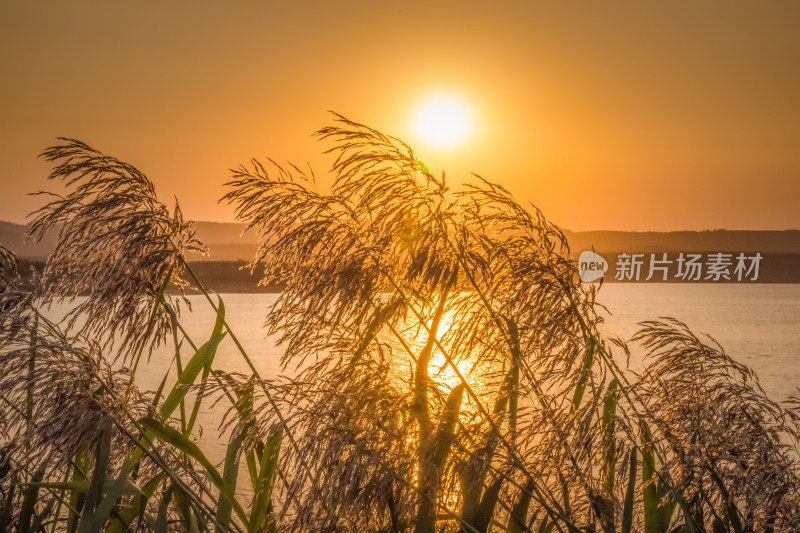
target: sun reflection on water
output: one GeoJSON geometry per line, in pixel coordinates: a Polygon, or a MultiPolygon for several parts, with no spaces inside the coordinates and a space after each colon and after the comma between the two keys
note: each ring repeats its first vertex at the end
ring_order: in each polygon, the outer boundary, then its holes
{"type": "MultiPolygon", "coordinates": [[[[453,341],[455,329],[463,326],[452,311],[448,311],[442,316],[436,332],[437,343],[434,347],[428,366],[428,378],[445,396],[455,387],[465,381],[467,386],[478,396],[491,392],[496,384],[493,376],[502,362],[497,360],[478,363],[476,354],[464,354],[462,350],[456,350],[453,341]],[[456,370],[451,362],[455,364],[456,370]]],[[[415,369],[418,357],[427,342],[433,319],[428,319],[426,327],[414,318],[405,324],[403,328],[397,327],[392,331],[383,334],[383,341],[391,345],[393,354],[392,379],[400,387],[413,387],[415,369]]],[[[470,395],[466,392],[462,404],[462,417],[478,414],[478,409],[470,395]]]]}

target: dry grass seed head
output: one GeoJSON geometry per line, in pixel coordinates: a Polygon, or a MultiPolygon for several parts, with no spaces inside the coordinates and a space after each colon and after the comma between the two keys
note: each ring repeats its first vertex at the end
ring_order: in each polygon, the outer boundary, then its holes
{"type": "MultiPolygon", "coordinates": [[[[177,204],[171,212],[157,199],[152,182],[135,167],[104,154],[77,140],[62,139],[63,143],[49,148],[41,156],[56,164],[49,178],[63,182],[68,190],[64,196],[50,195],[53,199],[35,213],[29,234],[37,240],[49,232],[58,232],[57,247],[48,259],[43,275],[44,297],[49,301],[86,295],[86,300],[78,304],[70,314],[70,325],[82,332],[100,338],[109,346],[119,341],[119,351],[128,357],[145,342],[152,347],[162,341],[170,326],[169,317],[161,306],[153,307],[153,298],[166,283],[184,292],[183,260],[187,251],[204,252],[205,248],[196,237],[191,223],[185,221],[177,204]]],[[[168,296],[177,307],[176,298],[168,296]]]]}

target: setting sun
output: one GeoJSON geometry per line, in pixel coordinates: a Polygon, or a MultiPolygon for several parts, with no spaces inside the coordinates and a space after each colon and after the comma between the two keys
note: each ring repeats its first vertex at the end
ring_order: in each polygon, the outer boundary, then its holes
{"type": "Polygon", "coordinates": [[[427,143],[440,147],[452,147],[464,141],[471,134],[473,123],[472,113],[460,98],[449,94],[438,94],[431,96],[421,103],[414,114],[412,126],[414,133],[427,143]]]}
{"type": "Polygon", "coordinates": [[[701,2],[316,2],[119,2],[85,0],[78,2],[4,2],[1,9],[0,152],[0,533],[220,532],[509,533],[800,533],[800,31],[800,0],[701,2]]]}

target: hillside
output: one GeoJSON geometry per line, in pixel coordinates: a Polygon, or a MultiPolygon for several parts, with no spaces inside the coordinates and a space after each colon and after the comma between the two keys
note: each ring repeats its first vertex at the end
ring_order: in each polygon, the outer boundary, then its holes
{"type": "MultiPolygon", "coordinates": [[[[609,262],[609,272],[605,280],[613,283],[619,254],[644,254],[645,269],[651,254],[668,254],[673,261],[682,253],[702,252],[706,255],[719,252],[732,254],[733,259],[738,252],[750,255],[758,253],[764,256],[758,282],[775,283],[800,283],[800,230],[776,231],[742,231],[714,230],[712,231],[644,232],[601,231],[577,232],[565,231],[573,257],[577,258],[581,251],[594,249],[609,262]]],[[[191,255],[190,262],[203,264],[202,271],[208,273],[216,290],[253,291],[256,278],[238,268],[253,257],[259,244],[254,232],[244,232],[244,225],[235,223],[197,222],[198,235],[208,246],[211,253],[207,256],[191,255]]],[[[34,262],[44,261],[54,246],[54,239],[50,237],[35,245],[22,239],[26,226],[0,220],[0,243],[18,254],[20,258],[34,262]]]]}
{"type": "MultiPolygon", "coordinates": [[[[236,223],[197,222],[198,237],[209,246],[210,256],[191,255],[190,259],[194,261],[243,261],[251,259],[254,255],[257,248],[257,238],[253,232],[243,233],[245,225],[236,223]]],[[[5,221],[0,221],[0,244],[15,252],[21,258],[37,261],[45,260],[55,245],[55,238],[50,235],[41,242],[35,244],[25,240],[24,236],[27,226],[5,221]]]]}
{"type": "MultiPolygon", "coordinates": [[[[770,231],[741,231],[719,230],[666,232],[585,231],[576,233],[565,229],[572,253],[576,255],[583,250],[609,251],[635,253],[644,252],[697,252],[702,251],[725,252],[756,252],[772,254],[800,253],[800,230],[770,231]]],[[[257,247],[258,240],[254,232],[245,232],[245,226],[239,223],[197,222],[198,237],[209,246],[211,252],[209,257],[192,257],[193,260],[239,261],[252,259],[257,247]]],[[[54,238],[48,238],[37,244],[24,241],[23,236],[27,226],[0,220],[0,243],[26,259],[45,259],[54,246],[54,238]]]]}
{"type": "Polygon", "coordinates": [[[633,253],[646,252],[756,252],[773,254],[800,253],[800,230],[772,231],[753,231],[707,230],[701,231],[656,232],[591,231],[577,232],[565,231],[572,253],[578,253],[583,250],[616,251],[633,253]]]}

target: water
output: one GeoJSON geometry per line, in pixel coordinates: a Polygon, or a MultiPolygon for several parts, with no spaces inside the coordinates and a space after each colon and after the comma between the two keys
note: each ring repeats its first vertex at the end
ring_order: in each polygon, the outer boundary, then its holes
{"type": "MultiPolygon", "coordinates": [[[[606,334],[627,339],[638,329],[637,322],[668,315],[682,320],[696,333],[707,333],[716,339],[734,359],[754,369],[767,393],[776,401],[786,400],[800,385],[800,285],[674,284],[608,284],[600,290],[597,300],[609,309],[603,329],[606,334]]],[[[224,294],[223,298],[226,306],[228,321],[262,377],[275,377],[280,371],[281,348],[276,345],[276,339],[267,337],[262,326],[267,313],[277,296],[272,294],[224,294]]],[[[204,428],[199,446],[214,463],[223,461],[228,436],[221,436],[218,427],[228,407],[223,401],[213,405],[207,401],[197,422],[204,428]]],[[[202,296],[191,296],[193,312],[183,311],[182,322],[191,338],[198,346],[208,339],[214,323],[215,314],[202,296]]],[[[168,346],[154,352],[149,362],[140,366],[136,381],[142,390],[155,390],[172,362],[173,350],[168,346]]],[[[251,374],[233,342],[228,337],[220,345],[213,368],[251,374]]],[[[633,370],[641,368],[641,360],[631,360],[633,370]]],[[[184,362],[191,356],[188,349],[184,349],[184,362]]],[[[174,373],[168,384],[174,383],[174,373]]]]}
{"type": "MultiPolygon", "coordinates": [[[[602,287],[597,300],[607,307],[611,314],[605,314],[606,322],[604,332],[627,340],[634,334],[640,321],[669,316],[685,322],[695,334],[708,334],[721,344],[725,351],[737,361],[755,370],[764,389],[773,400],[783,401],[796,392],[800,384],[800,285],[778,284],[747,285],[727,284],[610,284],[602,287]]],[[[632,361],[631,365],[634,369],[641,368],[640,361],[632,361]]]]}

